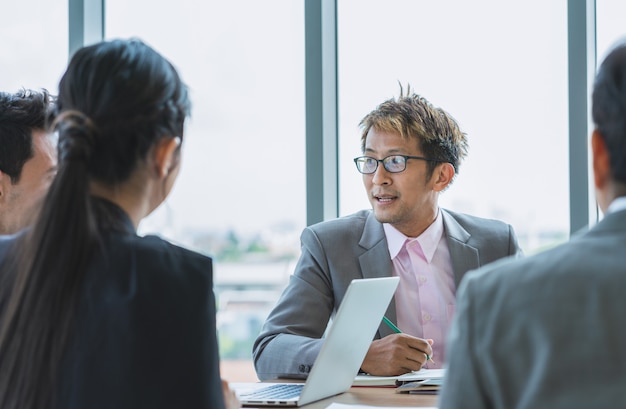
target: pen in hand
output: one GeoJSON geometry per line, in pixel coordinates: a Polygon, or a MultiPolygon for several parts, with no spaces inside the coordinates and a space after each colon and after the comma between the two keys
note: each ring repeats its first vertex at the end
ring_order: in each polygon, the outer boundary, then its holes
{"type": "MultiPolygon", "coordinates": [[[[402,331],[395,325],[385,316],[383,316],[382,321],[388,326],[396,333],[402,333],[402,331]]],[[[433,364],[435,363],[431,356],[427,354],[426,355],[427,361],[431,361],[433,364]]]]}

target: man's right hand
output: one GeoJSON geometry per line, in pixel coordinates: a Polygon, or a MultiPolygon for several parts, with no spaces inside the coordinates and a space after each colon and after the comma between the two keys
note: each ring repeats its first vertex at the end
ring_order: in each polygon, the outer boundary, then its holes
{"type": "Polygon", "coordinates": [[[433,352],[432,347],[433,340],[417,338],[406,334],[392,334],[381,339],[373,341],[362,364],[361,369],[367,373],[377,376],[396,376],[409,372],[419,370],[426,363],[428,356],[432,356],[433,352]]]}

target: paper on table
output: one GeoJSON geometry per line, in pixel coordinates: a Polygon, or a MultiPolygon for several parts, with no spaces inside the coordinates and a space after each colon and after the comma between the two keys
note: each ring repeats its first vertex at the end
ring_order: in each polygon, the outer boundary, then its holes
{"type": "Polygon", "coordinates": [[[435,380],[439,380],[444,378],[445,374],[445,369],[422,369],[418,371],[411,372],[397,377],[397,384],[401,384],[407,382],[418,381],[428,379],[435,380]]]}
{"type": "MultiPolygon", "coordinates": [[[[325,409],[368,409],[372,408],[381,409],[397,409],[397,407],[383,407],[363,405],[339,404],[341,403],[333,403],[326,407],[328,408],[325,409]]],[[[413,409],[438,409],[435,407],[426,407],[428,408],[420,407],[413,407],[413,409]]]]}
{"type": "Polygon", "coordinates": [[[422,380],[418,381],[406,382],[402,384],[395,389],[396,393],[424,394],[437,394],[443,382],[443,378],[439,379],[430,379],[422,380]]]}
{"type": "Polygon", "coordinates": [[[376,376],[365,374],[360,374],[356,376],[352,386],[396,386],[396,382],[397,376],[376,376]]]}

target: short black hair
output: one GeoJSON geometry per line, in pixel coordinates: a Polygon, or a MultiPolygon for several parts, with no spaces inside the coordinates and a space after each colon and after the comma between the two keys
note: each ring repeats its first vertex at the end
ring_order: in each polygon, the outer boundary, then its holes
{"type": "Polygon", "coordinates": [[[32,130],[45,130],[52,111],[53,98],[47,90],[38,91],[22,89],[15,93],[0,92],[0,171],[10,176],[11,182],[15,184],[19,181],[24,164],[34,155],[32,136],[32,130]]]}
{"type": "Polygon", "coordinates": [[[626,183],[626,43],[621,42],[609,53],[600,66],[595,80],[592,98],[592,114],[594,123],[601,136],[605,141],[608,149],[613,178],[620,183],[626,183]]]}

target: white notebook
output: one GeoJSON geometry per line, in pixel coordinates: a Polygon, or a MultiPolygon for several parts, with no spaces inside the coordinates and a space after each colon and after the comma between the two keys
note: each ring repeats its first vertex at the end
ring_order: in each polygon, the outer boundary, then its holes
{"type": "Polygon", "coordinates": [[[414,371],[398,376],[374,376],[366,374],[360,374],[356,376],[352,386],[397,386],[409,382],[428,380],[443,380],[445,373],[445,369],[421,369],[418,371],[414,371]]]}
{"type": "Polygon", "coordinates": [[[446,368],[441,368],[439,369],[422,369],[418,371],[414,371],[400,376],[396,380],[399,385],[404,383],[417,381],[430,380],[443,380],[445,377],[446,368]]]}

